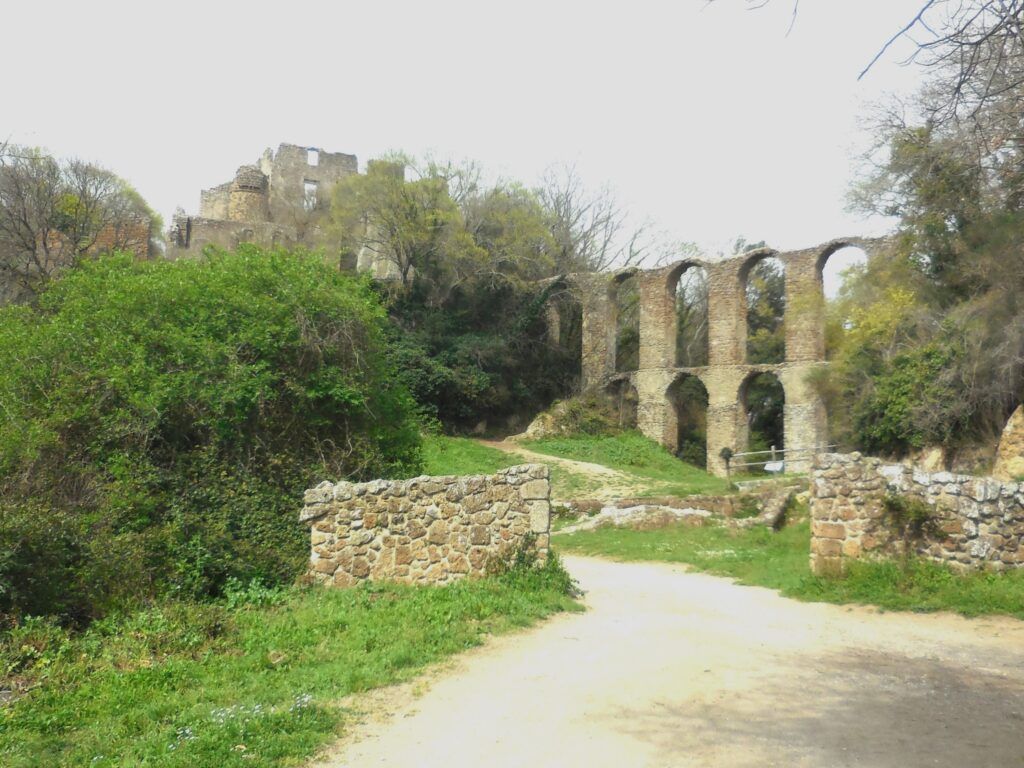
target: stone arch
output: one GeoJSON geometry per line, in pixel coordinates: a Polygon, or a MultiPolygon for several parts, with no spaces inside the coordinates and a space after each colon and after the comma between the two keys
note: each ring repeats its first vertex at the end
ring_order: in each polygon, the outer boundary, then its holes
{"type": "Polygon", "coordinates": [[[618,415],[618,426],[623,429],[636,429],[638,424],[639,392],[628,376],[616,377],[606,385],[605,392],[611,400],[613,407],[618,415]]]}
{"type": "Polygon", "coordinates": [[[640,340],[640,298],[639,269],[631,268],[615,273],[610,280],[608,289],[609,329],[612,334],[613,370],[620,373],[634,371],[639,368],[640,340]]]}
{"type": "Polygon", "coordinates": [[[744,377],[737,393],[738,412],[737,439],[737,452],[769,450],[773,447],[778,450],[785,449],[787,432],[786,413],[787,394],[782,379],[773,368],[754,368],[744,377]]]}
{"type": "Polygon", "coordinates": [[[831,243],[822,251],[818,257],[816,265],[816,275],[820,287],[827,298],[834,298],[829,295],[831,286],[826,283],[826,278],[833,276],[837,273],[854,265],[866,263],[870,255],[867,244],[857,240],[839,240],[831,243]],[[826,275],[830,270],[833,275],[826,275]]]}
{"type": "Polygon", "coordinates": [[[709,275],[702,262],[695,260],[687,260],[672,266],[666,279],[667,305],[672,308],[666,330],[668,358],[678,367],[700,367],[708,364],[710,345],[709,322],[709,275]]]}
{"type": "Polygon", "coordinates": [[[786,286],[786,265],[779,252],[768,248],[758,248],[745,255],[738,272],[740,298],[740,327],[744,334],[744,360],[749,364],[776,364],[786,362],[785,328],[787,295],[786,286]],[[753,311],[755,307],[763,311],[753,311]]]}
{"type": "Polygon", "coordinates": [[[547,297],[545,305],[545,314],[548,343],[564,356],[571,374],[571,381],[567,383],[567,390],[573,391],[577,388],[582,371],[583,341],[583,305],[579,295],[578,287],[567,276],[556,279],[546,286],[547,297]]]}
{"type": "Polygon", "coordinates": [[[663,443],[683,461],[705,469],[708,465],[708,424],[709,392],[703,381],[698,375],[690,373],[681,373],[674,379],[665,392],[668,409],[668,415],[663,443]]]}

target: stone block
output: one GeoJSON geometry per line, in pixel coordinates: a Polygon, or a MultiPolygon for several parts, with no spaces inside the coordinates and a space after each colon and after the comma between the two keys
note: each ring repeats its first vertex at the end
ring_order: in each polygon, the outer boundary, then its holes
{"type": "Polygon", "coordinates": [[[519,490],[521,498],[525,500],[545,500],[549,499],[550,493],[549,481],[542,479],[537,480],[530,480],[522,485],[519,490]]]}

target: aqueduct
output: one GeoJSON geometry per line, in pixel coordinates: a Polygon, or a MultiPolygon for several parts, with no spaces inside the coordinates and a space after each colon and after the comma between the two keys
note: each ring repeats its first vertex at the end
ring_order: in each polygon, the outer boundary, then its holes
{"type": "MultiPolygon", "coordinates": [[[[560,277],[583,319],[580,348],[582,388],[611,391],[636,412],[636,426],[644,434],[673,450],[677,449],[680,382],[692,376],[706,391],[707,468],[721,476],[727,471],[721,450],[745,451],[748,443],[748,415],[744,397],[751,381],[761,373],[777,379],[784,393],[783,442],[789,448],[823,449],[828,441],[827,414],[820,398],[808,381],[808,374],[825,364],[825,307],[822,279],[824,264],[835,252],[848,247],[861,249],[869,258],[883,246],[885,239],[842,238],[805,250],[782,252],[763,247],[725,260],[709,261],[690,259],[652,270],[629,269],[610,274],[579,274],[560,277]],[[747,280],[754,265],[766,258],[776,258],[784,268],[785,308],[783,319],[785,343],[784,357],[776,363],[750,363],[747,356],[747,280]],[[705,270],[707,289],[707,340],[706,365],[678,366],[676,350],[677,319],[676,288],[682,274],[695,267],[705,270]],[[636,280],[639,299],[639,358],[634,369],[624,370],[616,366],[618,323],[615,295],[624,280],[636,280]]],[[[548,313],[549,332],[553,340],[565,344],[565,306],[550,305],[548,313]]],[[[808,471],[810,453],[788,461],[790,471],[808,471]]]]}

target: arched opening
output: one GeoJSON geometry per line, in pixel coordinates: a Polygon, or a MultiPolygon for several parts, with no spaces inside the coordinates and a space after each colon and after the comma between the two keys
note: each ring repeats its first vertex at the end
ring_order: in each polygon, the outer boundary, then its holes
{"type": "Polygon", "coordinates": [[[636,388],[626,379],[621,379],[612,382],[607,386],[606,391],[617,414],[619,427],[626,430],[637,429],[637,414],[639,398],[636,388]]]}
{"type": "Polygon", "coordinates": [[[582,342],[583,314],[582,305],[578,297],[568,284],[562,280],[554,285],[549,293],[546,309],[548,344],[552,347],[556,364],[565,377],[565,394],[577,391],[580,381],[582,365],[582,342]]]}
{"type": "Polygon", "coordinates": [[[785,362],[785,337],[784,318],[786,305],[785,274],[784,263],[769,252],[751,258],[744,267],[741,276],[746,308],[746,361],[751,364],[774,364],[785,362]]]}
{"type": "Polygon", "coordinates": [[[703,469],[707,467],[707,428],[708,392],[701,380],[697,376],[685,375],[678,379],[668,388],[668,399],[675,417],[675,455],[683,461],[703,469]]]}
{"type": "Polygon", "coordinates": [[[639,330],[639,281],[636,271],[614,277],[611,289],[611,299],[615,324],[615,372],[630,372],[639,369],[639,349],[640,345],[639,330]]]}
{"type": "Polygon", "coordinates": [[[704,268],[698,265],[686,265],[675,279],[674,291],[675,321],[675,348],[674,353],[675,365],[679,367],[700,367],[708,364],[709,350],[708,315],[708,285],[707,274],[704,268]]]}
{"type": "Polygon", "coordinates": [[[756,462],[769,460],[771,450],[779,451],[785,448],[785,423],[784,419],[785,399],[784,389],[779,379],[772,372],[754,373],[746,379],[742,385],[739,400],[742,407],[745,450],[749,452],[765,452],[764,457],[752,456],[751,461],[756,462]]]}
{"type": "Polygon", "coordinates": [[[844,336],[852,327],[850,312],[854,305],[849,294],[849,286],[863,270],[867,262],[868,256],[862,248],[854,246],[844,246],[835,250],[824,253],[819,260],[817,267],[819,282],[825,302],[825,359],[832,359],[841,345],[844,336]]]}

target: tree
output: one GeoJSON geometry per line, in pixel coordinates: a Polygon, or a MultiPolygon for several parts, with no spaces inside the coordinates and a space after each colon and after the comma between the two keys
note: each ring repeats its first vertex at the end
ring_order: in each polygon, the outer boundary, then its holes
{"type": "Polygon", "coordinates": [[[377,260],[390,265],[403,288],[410,288],[415,280],[429,288],[432,302],[439,303],[448,292],[471,272],[481,253],[464,227],[461,211],[449,193],[449,179],[430,171],[416,179],[407,180],[404,173],[409,161],[399,155],[370,163],[366,174],[350,176],[336,186],[331,207],[331,230],[344,247],[354,252],[369,251],[377,260]]]}
{"type": "Polygon", "coordinates": [[[107,250],[129,250],[145,257],[150,251],[150,232],[159,230],[159,222],[136,191],[111,172],[80,160],[60,161],[37,150],[7,146],[0,154],[0,301],[31,300],[54,278],[77,263],[85,255],[107,250]]]}
{"type": "Polygon", "coordinates": [[[538,193],[540,202],[549,215],[551,232],[557,247],[555,263],[558,272],[600,272],[615,266],[620,268],[636,264],[652,254],[653,246],[647,224],[631,228],[628,215],[607,187],[594,193],[587,190],[574,167],[566,166],[548,170],[538,193]]]}

